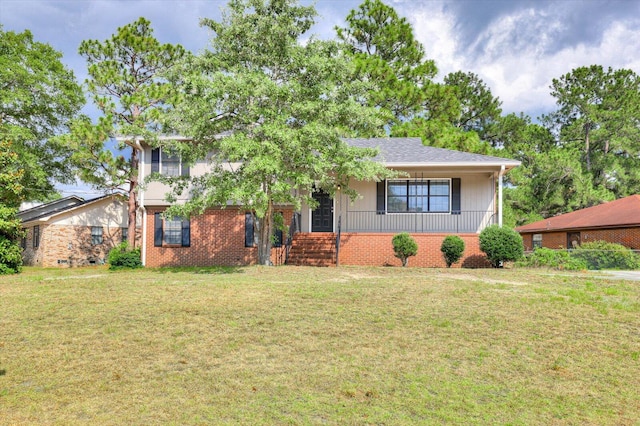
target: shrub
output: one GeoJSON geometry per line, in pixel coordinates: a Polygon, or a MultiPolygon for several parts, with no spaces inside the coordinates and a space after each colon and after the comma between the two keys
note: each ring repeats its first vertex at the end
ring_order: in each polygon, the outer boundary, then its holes
{"type": "Polygon", "coordinates": [[[393,247],[395,254],[402,262],[403,267],[406,267],[408,263],[408,258],[417,254],[418,247],[416,241],[406,232],[395,235],[392,240],[393,247]]]}
{"type": "Polygon", "coordinates": [[[619,244],[611,243],[604,241],[594,241],[592,242],[583,243],[578,247],[572,251],[571,256],[575,258],[584,261],[589,269],[599,270],[602,269],[636,269],[640,268],[640,257],[631,250],[619,244]]]}
{"type": "Polygon", "coordinates": [[[481,232],[479,237],[480,243],[480,250],[486,254],[487,258],[493,267],[500,267],[504,261],[515,261],[521,259],[524,253],[523,241],[519,233],[512,229],[493,225],[486,228],[481,232]]]}
{"type": "Polygon", "coordinates": [[[544,267],[567,270],[583,270],[587,269],[587,265],[584,260],[573,257],[565,250],[555,250],[547,248],[536,248],[525,260],[522,264],[525,266],[538,267],[544,267]]]}
{"type": "Polygon", "coordinates": [[[1,235],[0,236],[0,275],[19,273],[22,269],[22,261],[21,248],[13,241],[1,235]]]}
{"type": "Polygon", "coordinates": [[[109,252],[108,257],[109,269],[136,268],[142,267],[140,248],[130,249],[127,242],[123,242],[115,247],[109,252]]]}
{"type": "Polygon", "coordinates": [[[452,264],[453,264],[459,261],[464,251],[465,247],[464,241],[458,236],[451,235],[446,237],[443,241],[440,249],[444,256],[447,267],[450,268],[452,264]]]}

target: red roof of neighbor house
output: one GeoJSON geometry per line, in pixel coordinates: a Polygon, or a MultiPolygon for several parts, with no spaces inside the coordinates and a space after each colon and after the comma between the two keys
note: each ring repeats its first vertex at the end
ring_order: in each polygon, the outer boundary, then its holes
{"type": "Polygon", "coordinates": [[[633,226],[640,226],[640,194],[630,196],[595,206],[549,218],[516,228],[519,233],[526,233],[544,231],[599,228],[609,228],[633,226]]]}

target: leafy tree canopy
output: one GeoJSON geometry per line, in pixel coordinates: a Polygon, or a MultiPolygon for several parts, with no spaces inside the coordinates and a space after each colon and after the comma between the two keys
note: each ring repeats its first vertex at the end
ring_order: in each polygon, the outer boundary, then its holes
{"type": "MultiPolygon", "coordinates": [[[[107,191],[126,191],[128,198],[129,235],[135,235],[138,183],[138,165],[141,139],[152,145],[156,143],[157,132],[162,130],[162,117],[175,101],[177,94],[174,85],[167,82],[164,75],[176,62],[186,56],[187,52],[180,45],[162,44],[154,37],[150,22],[143,17],[136,21],[119,28],[111,38],[102,42],[97,40],[86,40],[81,43],[79,53],[87,59],[89,79],[85,82],[94,103],[103,114],[94,125],[88,117],[81,117],[73,123],[72,131],[62,139],[73,151],[72,159],[79,168],[81,179],[99,189],[107,191]],[[118,148],[125,150],[128,157],[113,153],[106,143],[114,136],[118,136],[118,148]]],[[[136,238],[130,238],[129,243],[134,246],[136,238]]]]}
{"type": "Polygon", "coordinates": [[[73,172],[67,161],[71,151],[50,138],[56,134],[65,130],[69,120],[76,114],[84,103],[84,99],[81,88],[77,83],[73,74],[61,61],[62,55],[47,44],[35,41],[30,31],[19,33],[3,30],[0,25],[0,140],[10,142],[3,145],[2,150],[10,156],[14,153],[19,157],[22,172],[18,175],[13,175],[13,185],[19,185],[21,189],[19,197],[2,198],[3,205],[9,203],[13,205],[25,199],[46,200],[57,194],[54,187],[55,181],[70,183],[73,179],[73,172]]]}
{"type": "MultiPolygon", "coordinates": [[[[334,193],[339,184],[345,193],[355,197],[355,192],[349,188],[350,179],[373,179],[389,174],[380,164],[368,161],[376,151],[348,147],[340,137],[380,135],[386,120],[377,109],[362,104],[373,88],[370,83],[352,80],[354,65],[338,43],[311,38],[304,44],[299,40],[313,24],[316,13],[312,6],[302,6],[292,0],[231,0],[220,22],[205,18],[201,24],[213,31],[212,49],[185,62],[173,78],[183,88],[184,100],[175,112],[177,128],[196,142],[179,146],[184,158],[202,158],[212,152],[212,172],[191,179],[190,200],[185,206],[174,206],[169,213],[185,215],[232,202],[255,211],[260,264],[269,264],[274,206],[280,204],[291,204],[299,209],[303,202],[316,205],[310,194],[320,189],[334,193]]],[[[159,178],[175,185],[178,192],[183,186],[167,178],[159,178]]]]}

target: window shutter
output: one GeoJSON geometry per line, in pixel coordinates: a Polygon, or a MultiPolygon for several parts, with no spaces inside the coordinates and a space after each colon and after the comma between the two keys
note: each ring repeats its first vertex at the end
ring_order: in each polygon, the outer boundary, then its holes
{"type": "Polygon", "coordinates": [[[385,214],[385,193],[386,181],[377,182],[376,207],[377,213],[378,214],[385,214]]]}
{"type": "Polygon", "coordinates": [[[185,247],[190,247],[190,220],[182,220],[182,246],[185,247]]]}
{"type": "Polygon", "coordinates": [[[254,247],[254,221],[252,213],[246,212],[245,215],[245,247],[254,247]]]}
{"type": "Polygon", "coordinates": [[[461,214],[461,178],[453,178],[451,182],[452,188],[452,197],[451,202],[452,214],[461,214]]]}
{"type": "Polygon", "coordinates": [[[156,247],[160,247],[162,246],[163,236],[163,220],[161,216],[161,213],[155,213],[154,216],[154,246],[156,247]]]}
{"type": "Polygon", "coordinates": [[[151,172],[159,172],[160,158],[160,148],[153,148],[151,152],[151,172]]]}

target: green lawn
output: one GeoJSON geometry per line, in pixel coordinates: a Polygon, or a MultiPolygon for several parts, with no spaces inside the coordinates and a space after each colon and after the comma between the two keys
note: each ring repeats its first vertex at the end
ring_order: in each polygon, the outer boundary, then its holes
{"type": "Polygon", "coordinates": [[[462,270],[382,268],[249,267],[236,269],[150,270],[111,272],[103,268],[63,270],[27,269],[22,275],[0,277],[0,424],[114,424],[388,424],[595,424],[630,425],[640,422],[640,283],[609,280],[590,273],[563,273],[529,270],[462,270]]]}

